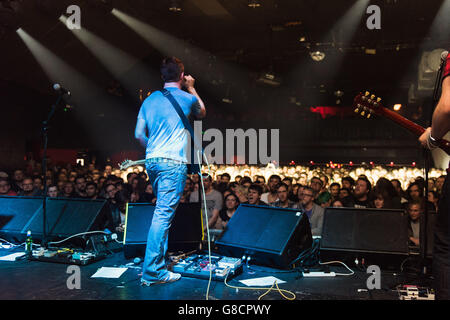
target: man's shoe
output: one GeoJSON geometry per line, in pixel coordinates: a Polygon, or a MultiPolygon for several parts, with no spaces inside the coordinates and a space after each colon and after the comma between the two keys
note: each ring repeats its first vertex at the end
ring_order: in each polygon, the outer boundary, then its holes
{"type": "Polygon", "coordinates": [[[141,285],[146,286],[150,286],[154,284],[159,284],[175,282],[181,278],[181,274],[178,273],[174,273],[169,271],[168,275],[165,279],[157,281],[148,281],[141,279],[141,285]]]}

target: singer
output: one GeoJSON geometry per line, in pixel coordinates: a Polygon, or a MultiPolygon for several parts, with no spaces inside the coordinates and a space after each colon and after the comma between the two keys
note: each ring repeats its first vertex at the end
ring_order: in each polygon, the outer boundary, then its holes
{"type": "MultiPolygon", "coordinates": [[[[442,191],[442,196],[439,202],[438,216],[435,227],[433,255],[433,270],[436,294],[436,299],[442,300],[446,300],[450,299],[449,293],[450,281],[450,210],[450,163],[442,191]]],[[[450,55],[447,54],[443,75],[441,96],[432,117],[432,126],[428,128],[422,135],[419,140],[424,147],[431,149],[437,148],[437,143],[450,129],[450,55]]]]}
{"type": "MultiPolygon", "coordinates": [[[[167,252],[169,228],[184,189],[187,173],[187,158],[188,136],[181,119],[171,103],[160,91],[156,91],[144,100],[139,112],[135,132],[135,137],[146,149],[146,169],[157,199],[156,206],[147,239],[147,245],[141,281],[142,285],[150,285],[154,283],[161,283],[172,282],[180,279],[181,275],[168,270],[166,265],[165,256],[167,252]]],[[[207,114],[204,104],[194,88],[195,79],[191,75],[185,76],[183,63],[175,57],[170,57],[163,59],[160,69],[165,88],[178,102],[186,116],[192,113],[198,118],[202,118],[207,114]],[[180,90],[183,86],[187,92],[180,90]]]]}

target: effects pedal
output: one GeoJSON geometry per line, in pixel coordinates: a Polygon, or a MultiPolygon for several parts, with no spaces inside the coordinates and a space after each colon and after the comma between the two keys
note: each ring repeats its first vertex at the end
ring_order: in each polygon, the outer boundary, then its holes
{"type": "Polygon", "coordinates": [[[33,250],[29,260],[48,262],[67,264],[80,265],[86,265],[100,260],[106,257],[106,255],[98,254],[94,252],[87,251],[83,251],[67,248],[62,248],[56,249],[47,249],[33,250]]]}
{"type": "Polygon", "coordinates": [[[435,295],[434,290],[429,288],[416,286],[414,285],[400,285],[396,288],[399,294],[399,299],[402,300],[435,300],[435,295]]]}
{"type": "Polygon", "coordinates": [[[211,271],[211,279],[217,281],[222,281],[228,278],[234,277],[242,272],[242,263],[241,259],[235,258],[215,256],[211,256],[211,260],[208,255],[202,255],[194,254],[179,260],[173,267],[173,272],[179,273],[183,276],[204,279],[209,279],[211,271]]]}

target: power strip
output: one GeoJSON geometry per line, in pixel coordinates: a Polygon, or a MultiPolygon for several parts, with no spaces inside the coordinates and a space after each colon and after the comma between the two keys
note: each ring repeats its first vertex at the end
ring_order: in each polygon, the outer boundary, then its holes
{"type": "Polygon", "coordinates": [[[304,272],[303,275],[303,277],[334,277],[336,276],[335,272],[304,272]]]}

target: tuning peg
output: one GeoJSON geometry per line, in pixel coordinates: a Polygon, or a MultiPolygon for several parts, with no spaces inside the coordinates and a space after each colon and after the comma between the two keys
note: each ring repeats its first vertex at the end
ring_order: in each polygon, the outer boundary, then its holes
{"type": "Polygon", "coordinates": [[[370,98],[372,99],[370,100],[374,100],[376,96],[372,94],[370,98]]]}
{"type": "Polygon", "coordinates": [[[363,110],[361,113],[361,116],[365,116],[365,112],[367,111],[363,110]]]}
{"type": "Polygon", "coordinates": [[[377,102],[380,102],[382,99],[378,97],[377,100],[377,102]]]}
{"type": "Polygon", "coordinates": [[[370,93],[367,91],[365,92],[365,96],[369,96],[370,93]]]}
{"type": "Polygon", "coordinates": [[[367,115],[367,119],[369,119],[371,117],[371,113],[369,112],[367,115]]]}

